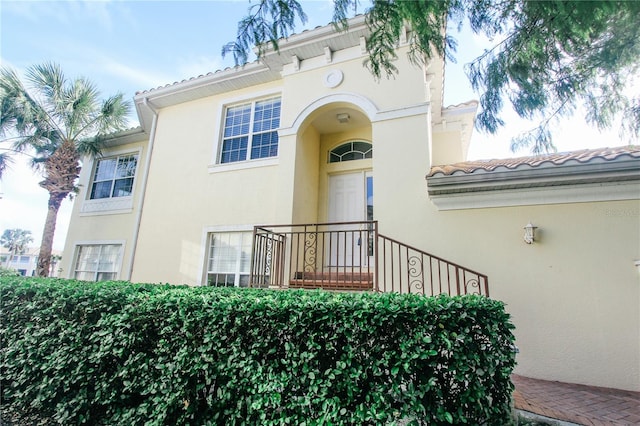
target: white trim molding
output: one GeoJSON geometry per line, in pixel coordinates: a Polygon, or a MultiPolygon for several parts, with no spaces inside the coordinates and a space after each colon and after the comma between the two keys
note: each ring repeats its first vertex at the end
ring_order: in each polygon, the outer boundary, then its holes
{"type": "Polygon", "coordinates": [[[146,169],[142,170],[141,162],[144,149],[143,145],[133,149],[123,149],[107,150],[101,157],[95,158],[90,158],[89,167],[89,178],[86,188],[86,192],[82,198],[82,202],[80,208],[79,216],[87,216],[130,213],[133,211],[134,198],[136,191],[144,192],[144,185],[137,189],[139,179],[138,178],[140,172],[146,173],[146,169]],[[93,182],[97,162],[103,159],[114,157],[122,156],[125,155],[137,155],[137,161],[131,195],[123,197],[113,197],[94,199],[90,199],[93,182]]]}
{"type": "Polygon", "coordinates": [[[76,271],[75,267],[77,260],[79,247],[94,245],[118,245],[121,247],[121,251],[116,268],[117,269],[116,276],[116,280],[122,279],[122,264],[123,264],[126,247],[126,240],[78,240],[73,243],[73,249],[71,262],[69,265],[69,270],[66,278],[73,279],[76,271]]]}
{"type": "Polygon", "coordinates": [[[253,232],[254,228],[254,225],[211,225],[203,227],[201,240],[200,261],[200,282],[196,285],[202,286],[206,286],[207,280],[207,268],[209,235],[213,233],[247,232],[253,232]]]}
{"type": "Polygon", "coordinates": [[[378,107],[368,98],[360,94],[344,92],[332,94],[318,98],[310,104],[305,107],[296,117],[290,127],[281,127],[279,130],[279,136],[282,137],[296,135],[309,116],[321,107],[332,104],[349,104],[354,106],[361,110],[366,115],[370,121],[374,122],[379,111],[378,107]]]}
{"type": "Polygon", "coordinates": [[[619,158],[614,160],[596,160],[586,163],[545,164],[537,167],[522,166],[522,168],[508,169],[501,167],[494,171],[478,170],[473,173],[464,173],[458,172],[448,175],[437,173],[427,177],[428,193],[431,200],[440,210],[449,210],[515,206],[627,200],[640,200],[640,158],[619,158]]]}

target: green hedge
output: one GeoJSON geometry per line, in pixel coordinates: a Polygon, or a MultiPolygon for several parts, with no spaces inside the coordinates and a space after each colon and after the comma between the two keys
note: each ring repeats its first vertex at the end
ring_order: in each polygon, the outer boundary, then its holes
{"type": "Polygon", "coordinates": [[[480,424],[503,425],[510,423],[511,373],[514,363],[512,326],[501,302],[478,296],[424,298],[420,296],[389,294],[344,294],[313,291],[277,291],[118,283],[88,283],[51,279],[0,278],[2,418],[22,422],[46,421],[59,424],[126,425],[282,425],[480,424]]]}

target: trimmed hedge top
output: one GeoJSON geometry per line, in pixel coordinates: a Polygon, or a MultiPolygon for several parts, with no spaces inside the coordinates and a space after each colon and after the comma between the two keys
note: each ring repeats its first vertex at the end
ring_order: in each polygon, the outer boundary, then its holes
{"type": "Polygon", "coordinates": [[[430,297],[384,293],[341,293],[173,286],[115,282],[91,283],[54,279],[5,278],[0,278],[2,407],[3,419],[44,419],[61,424],[204,425],[292,425],[467,424],[507,425],[510,421],[511,373],[515,365],[512,326],[501,302],[480,296],[430,297]]]}

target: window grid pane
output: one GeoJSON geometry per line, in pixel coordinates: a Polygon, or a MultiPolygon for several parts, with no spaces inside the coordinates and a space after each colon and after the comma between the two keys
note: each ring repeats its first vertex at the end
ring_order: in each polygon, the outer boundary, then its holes
{"type": "Polygon", "coordinates": [[[278,136],[277,132],[270,132],[256,135],[253,137],[251,155],[251,159],[263,158],[275,156],[277,155],[278,147],[278,136]]]}
{"type": "Polygon", "coordinates": [[[78,253],[74,269],[75,271],[74,276],[76,279],[90,281],[102,281],[115,279],[117,275],[117,269],[121,254],[122,245],[85,245],[78,247],[78,253]]]}
{"type": "Polygon", "coordinates": [[[125,179],[120,179],[115,181],[113,193],[112,197],[121,197],[128,196],[132,195],[133,183],[133,178],[129,178],[125,179]]]}
{"type": "Polygon", "coordinates": [[[355,142],[348,142],[333,149],[329,152],[328,162],[331,163],[372,158],[372,144],[364,141],[357,141],[355,142]]]}
{"type": "Polygon", "coordinates": [[[230,233],[219,233],[211,234],[210,240],[209,257],[207,260],[207,281],[208,285],[222,286],[248,286],[251,259],[252,239],[252,232],[232,232],[230,233]]]}
{"type": "Polygon", "coordinates": [[[128,196],[132,196],[133,185],[137,164],[138,156],[134,154],[99,160],[97,164],[91,189],[90,199],[97,199],[128,196]]]}
{"type": "Polygon", "coordinates": [[[95,181],[100,181],[109,180],[113,179],[116,166],[116,159],[104,159],[99,161],[96,170],[94,178],[95,181]]]}
{"type": "Polygon", "coordinates": [[[93,184],[90,198],[93,199],[109,198],[111,193],[112,181],[108,181],[104,182],[96,182],[93,184]]]}
{"type": "Polygon", "coordinates": [[[247,160],[250,150],[250,159],[257,159],[278,156],[278,137],[276,129],[280,127],[281,99],[278,97],[227,108],[225,115],[222,146],[220,156],[220,163],[227,163],[247,160]]]}
{"type": "Polygon", "coordinates": [[[134,177],[137,163],[137,156],[133,155],[118,158],[118,163],[116,171],[116,178],[134,177]]]}

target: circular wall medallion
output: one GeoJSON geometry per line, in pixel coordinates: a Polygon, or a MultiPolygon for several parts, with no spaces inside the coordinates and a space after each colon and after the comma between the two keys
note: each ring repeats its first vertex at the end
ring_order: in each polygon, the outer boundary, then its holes
{"type": "Polygon", "coordinates": [[[324,77],[324,85],[329,88],[334,88],[341,84],[343,80],[343,72],[339,70],[332,70],[328,72],[327,72],[324,77]]]}

